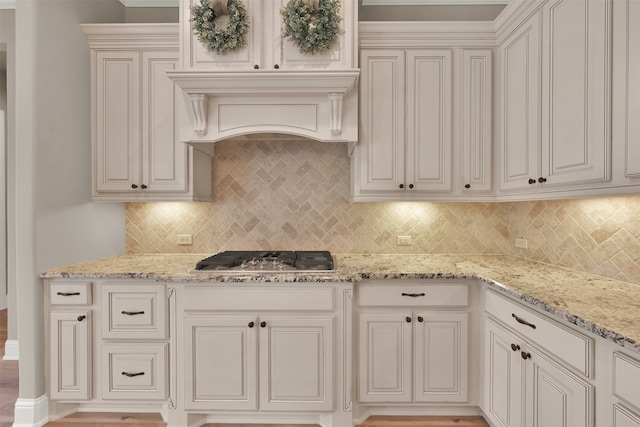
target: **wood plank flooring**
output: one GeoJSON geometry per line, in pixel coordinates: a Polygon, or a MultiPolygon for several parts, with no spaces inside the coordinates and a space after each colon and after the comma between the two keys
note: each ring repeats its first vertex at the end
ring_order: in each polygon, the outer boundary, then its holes
{"type": "MultiPolygon", "coordinates": [[[[44,427],[167,427],[159,414],[115,413],[76,413],[64,418],[47,423],[44,427]]],[[[18,361],[7,361],[1,360],[4,355],[4,345],[7,338],[7,310],[0,310],[0,427],[11,427],[13,423],[14,409],[15,402],[18,396],[18,361]]],[[[406,417],[373,416],[357,427],[490,427],[482,416],[472,417],[416,416],[406,417]]],[[[229,424],[207,424],[202,427],[320,427],[311,425],[279,425],[253,424],[249,425],[229,424]]]]}

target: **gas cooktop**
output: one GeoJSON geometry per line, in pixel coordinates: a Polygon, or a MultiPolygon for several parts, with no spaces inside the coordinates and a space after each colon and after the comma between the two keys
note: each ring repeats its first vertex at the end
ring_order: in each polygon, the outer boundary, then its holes
{"type": "Polygon", "coordinates": [[[324,273],[336,271],[333,257],[329,251],[224,251],[202,260],[196,264],[195,270],[189,270],[193,272],[223,272],[246,273],[254,272],[265,273],[296,272],[307,272],[324,273]]]}

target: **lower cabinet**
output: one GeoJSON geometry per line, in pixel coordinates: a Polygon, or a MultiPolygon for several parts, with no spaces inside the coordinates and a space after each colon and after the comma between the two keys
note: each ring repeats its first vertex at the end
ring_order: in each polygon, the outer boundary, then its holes
{"type": "MultiPolygon", "coordinates": [[[[537,342],[537,336],[530,336],[526,330],[512,332],[490,317],[485,323],[485,392],[484,411],[491,424],[495,426],[560,427],[594,426],[594,401],[595,389],[588,377],[591,371],[587,368],[587,375],[578,374],[571,366],[572,362],[541,347],[537,342]]],[[[550,326],[540,322],[548,321],[510,301],[505,300],[493,293],[488,293],[487,308],[488,314],[500,315],[493,310],[500,309],[514,320],[515,324],[536,333],[542,331],[543,337],[553,336],[554,330],[545,330],[550,326]]],[[[587,347],[587,354],[584,347],[574,346],[572,351],[579,356],[590,358],[592,341],[584,336],[587,347]]],[[[565,334],[567,342],[575,331],[564,330],[559,326],[553,326],[559,329],[555,333],[561,336],[565,334]]],[[[562,353],[562,347],[566,345],[566,341],[549,347],[562,353]]]]}
{"type": "Polygon", "coordinates": [[[468,314],[466,310],[468,303],[467,284],[458,282],[440,283],[398,281],[366,283],[359,288],[358,317],[358,401],[362,403],[459,403],[468,401],[468,314]]]}
{"type": "Polygon", "coordinates": [[[190,424],[206,418],[209,423],[323,424],[332,427],[352,427],[351,396],[351,315],[353,288],[351,283],[251,283],[235,284],[218,283],[214,284],[188,284],[177,290],[178,319],[176,365],[178,407],[168,413],[179,424],[190,424]]]}
{"type": "Polygon", "coordinates": [[[247,410],[324,411],[332,409],[333,343],[333,317],[310,317],[266,315],[255,316],[240,315],[236,316],[211,316],[200,318],[185,318],[185,332],[187,357],[185,362],[186,380],[186,409],[201,409],[224,410],[240,409],[247,410]]]}
{"type": "Polygon", "coordinates": [[[51,398],[66,400],[89,400],[91,396],[91,386],[92,382],[91,371],[92,366],[91,335],[91,310],[70,310],[68,311],[55,311],[50,314],[50,384],[49,389],[51,398]]]}
{"type": "Polygon", "coordinates": [[[612,409],[610,424],[614,427],[640,427],[640,358],[632,356],[619,350],[614,349],[609,353],[612,357],[611,370],[612,368],[612,380],[611,384],[612,398],[610,405],[612,409]]]}

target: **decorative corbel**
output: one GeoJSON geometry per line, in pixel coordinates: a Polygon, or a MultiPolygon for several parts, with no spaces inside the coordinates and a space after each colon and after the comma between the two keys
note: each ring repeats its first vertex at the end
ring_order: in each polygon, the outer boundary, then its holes
{"type": "Polygon", "coordinates": [[[208,130],[207,116],[208,96],[205,94],[190,94],[191,102],[194,118],[194,129],[197,135],[202,137],[206,135],[208,130]]]}
{"type": "Polygon", "coordinates": [[[342,110],[344,94],[342,93],[329,93],[328,97],[330,101],[330,108],[331,112],[330,117],[330,129],[332,135],[340,135],[342,132],[342,110]]]}

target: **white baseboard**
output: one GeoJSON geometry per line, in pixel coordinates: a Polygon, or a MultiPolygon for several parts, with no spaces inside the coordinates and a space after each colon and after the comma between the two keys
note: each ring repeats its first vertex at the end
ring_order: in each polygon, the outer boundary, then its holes
{"type": "Polygon", "coordinates": [[[19,360],[19,351],[18,340],[6,340],[5,343],[5,347],[3,360],[19,360]]]}
{"type": "Polygon", "coordinates": [[[15,405],[14,420],[13,427],[42,427],[48,422],[48,400],[46,395],[43,395],[35,399],[30,399],[18,398],[15,405]]]}

